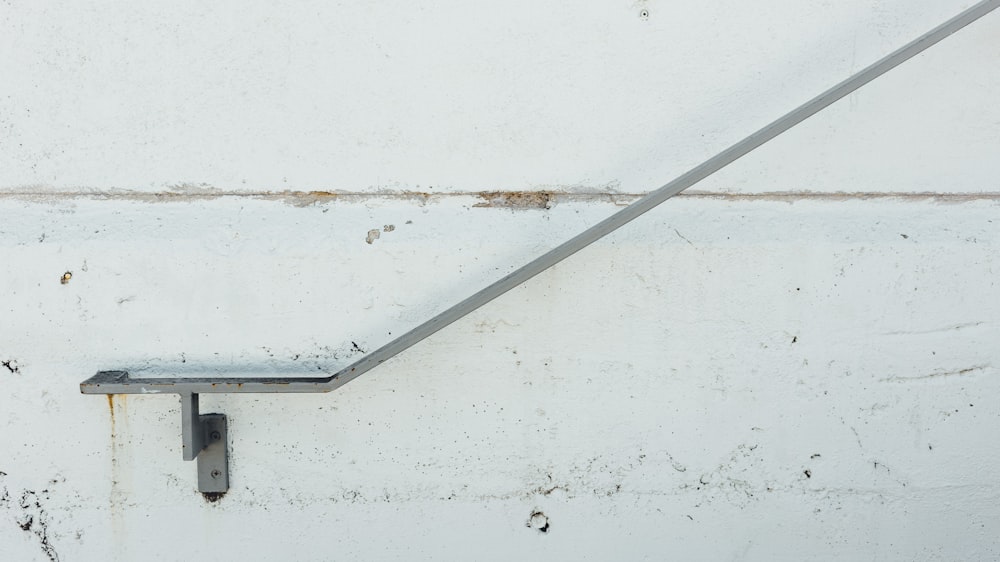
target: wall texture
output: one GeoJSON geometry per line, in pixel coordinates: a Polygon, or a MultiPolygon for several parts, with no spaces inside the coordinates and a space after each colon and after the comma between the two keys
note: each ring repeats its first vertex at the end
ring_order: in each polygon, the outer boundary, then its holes
{"type": "Polygon", "coordinates": [[[205,395],[202,409],[229,415],[232,490],[216,502],[197,493],[194,464],[181,461],[179,402],[173,396],[82,396],[76,385],[99,369],[123,368],[149,375],[297,375],[336,370],[689,168],[825,88],[972,4],[953,0],[883,0],[715,2],[508,0],[504,2],[119,2],[4,1],[0,12],[0,560],[708,559],[972,560],[1000,558],[1000,487],[993,476],[1000,428],[1000,179],[1000,14],[992,14],[696,187],[331,395],[205,395]]]}

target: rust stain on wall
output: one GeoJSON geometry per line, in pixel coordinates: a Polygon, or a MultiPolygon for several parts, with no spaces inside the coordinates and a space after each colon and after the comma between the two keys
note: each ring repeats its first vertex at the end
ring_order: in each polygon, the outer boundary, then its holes
{"type": "Polygon", "coordinates": [[[116,540],[124,536],[125,531],[124,524],[124,514],[123,510],[125,495],[129,492],[120,485],[123,477],[120,459],[120,448],[121,430],[119,418],[123,424],[127,418],[126,401],[126,395],[112,395],[108,394],[107,399],[110,416],[110,427],[111,447],[110,451],[111,475],[111,485],[108,500],[108,505],[110,514],[112,535],[116,540]],[[116,409],[118,414],[123,414],[123,416],[116,415],[116,409]]]}

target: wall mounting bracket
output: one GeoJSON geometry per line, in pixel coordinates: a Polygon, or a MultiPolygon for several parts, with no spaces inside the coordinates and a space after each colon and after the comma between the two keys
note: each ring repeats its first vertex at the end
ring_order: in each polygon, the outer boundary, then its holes
{"type": "Polygon", "coordinates": [[[228,446],[227,417],[222,414],[199,414],[199,395],[195,393],[183,393],[180,395],[182,416],[182,448],[184,460],[197,460],[198,488],[199,492],[221,494],[227,492],[229,487],[228,474],[228,446]]]}
{"type": "Polygon", "coordinates": [[[225,416],[220,414],[200,415],[198,409],[198,394],[203,393],[311,393],[332,391],[398,354],[631,221],[677,194],[708,177],[762,145],[957,31],[1000,7],[1000,0],[984,0],[853,75],[685,173],[464,300],[334,374],[325,377],[267,378],[134,378],[124,371],[101,371],[80,384],[81,392],[87,394],[129,394],[172,393],[181,395],[184,459],[199,461],[199,490],[206,492],[224,492],[228,487],[228,455],[225,416]]]}

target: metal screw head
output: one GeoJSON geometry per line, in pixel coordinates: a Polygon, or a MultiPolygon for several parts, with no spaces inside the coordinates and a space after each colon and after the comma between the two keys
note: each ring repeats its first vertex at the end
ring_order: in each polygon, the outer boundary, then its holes
{"type": "Polygon", "coordinates": [[[214,478],[219,478],[222,474],[220,470],[216,469],[215,469],[211,471],[211,476],[214,478]]]}
{"type": "Polygon", "coordinates": [[[210,438],[213,440],[219,440],[221,437],[221,433],[218,431],[212,431],[210,434],[210,438]]]}

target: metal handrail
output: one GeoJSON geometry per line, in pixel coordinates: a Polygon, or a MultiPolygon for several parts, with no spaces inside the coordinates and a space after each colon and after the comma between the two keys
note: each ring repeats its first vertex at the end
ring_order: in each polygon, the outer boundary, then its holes
{"type": "Polygon", "coordinates": [[[182,451],[184,460],[198,459],[198,489],[213,501],[229,490],[227,417],[222,414],[201,414],[199,410],[199,393],[300,393],[329,392],[347,383],[624,225],[663,202],[714,173],[881,75],[1000,6],[1000,0],[984,0],[833,87],[677,178],[581,233],[336,373],[326,377],[262,378],[133,378],[125,371],[102,371],[80,384],[81,392],[88,394],[129,394],[172,393],[180,395],[182,420],[182,451]]]}
{"type": "Polygon", "coordinates": [[[349,382],[605,236],[679,193],[711,175],[854,91],[1000,6],[1000,0],[984,0],[829,89],[675,179],[476,293],[339,371],[327,377],[179,378],[133,378],[125,371],[102,371],[80,384],[81,392],[87,394],[123,394],[176,393],[182,395],[204,393],[311,393],[332,391],[349,382]]]}

